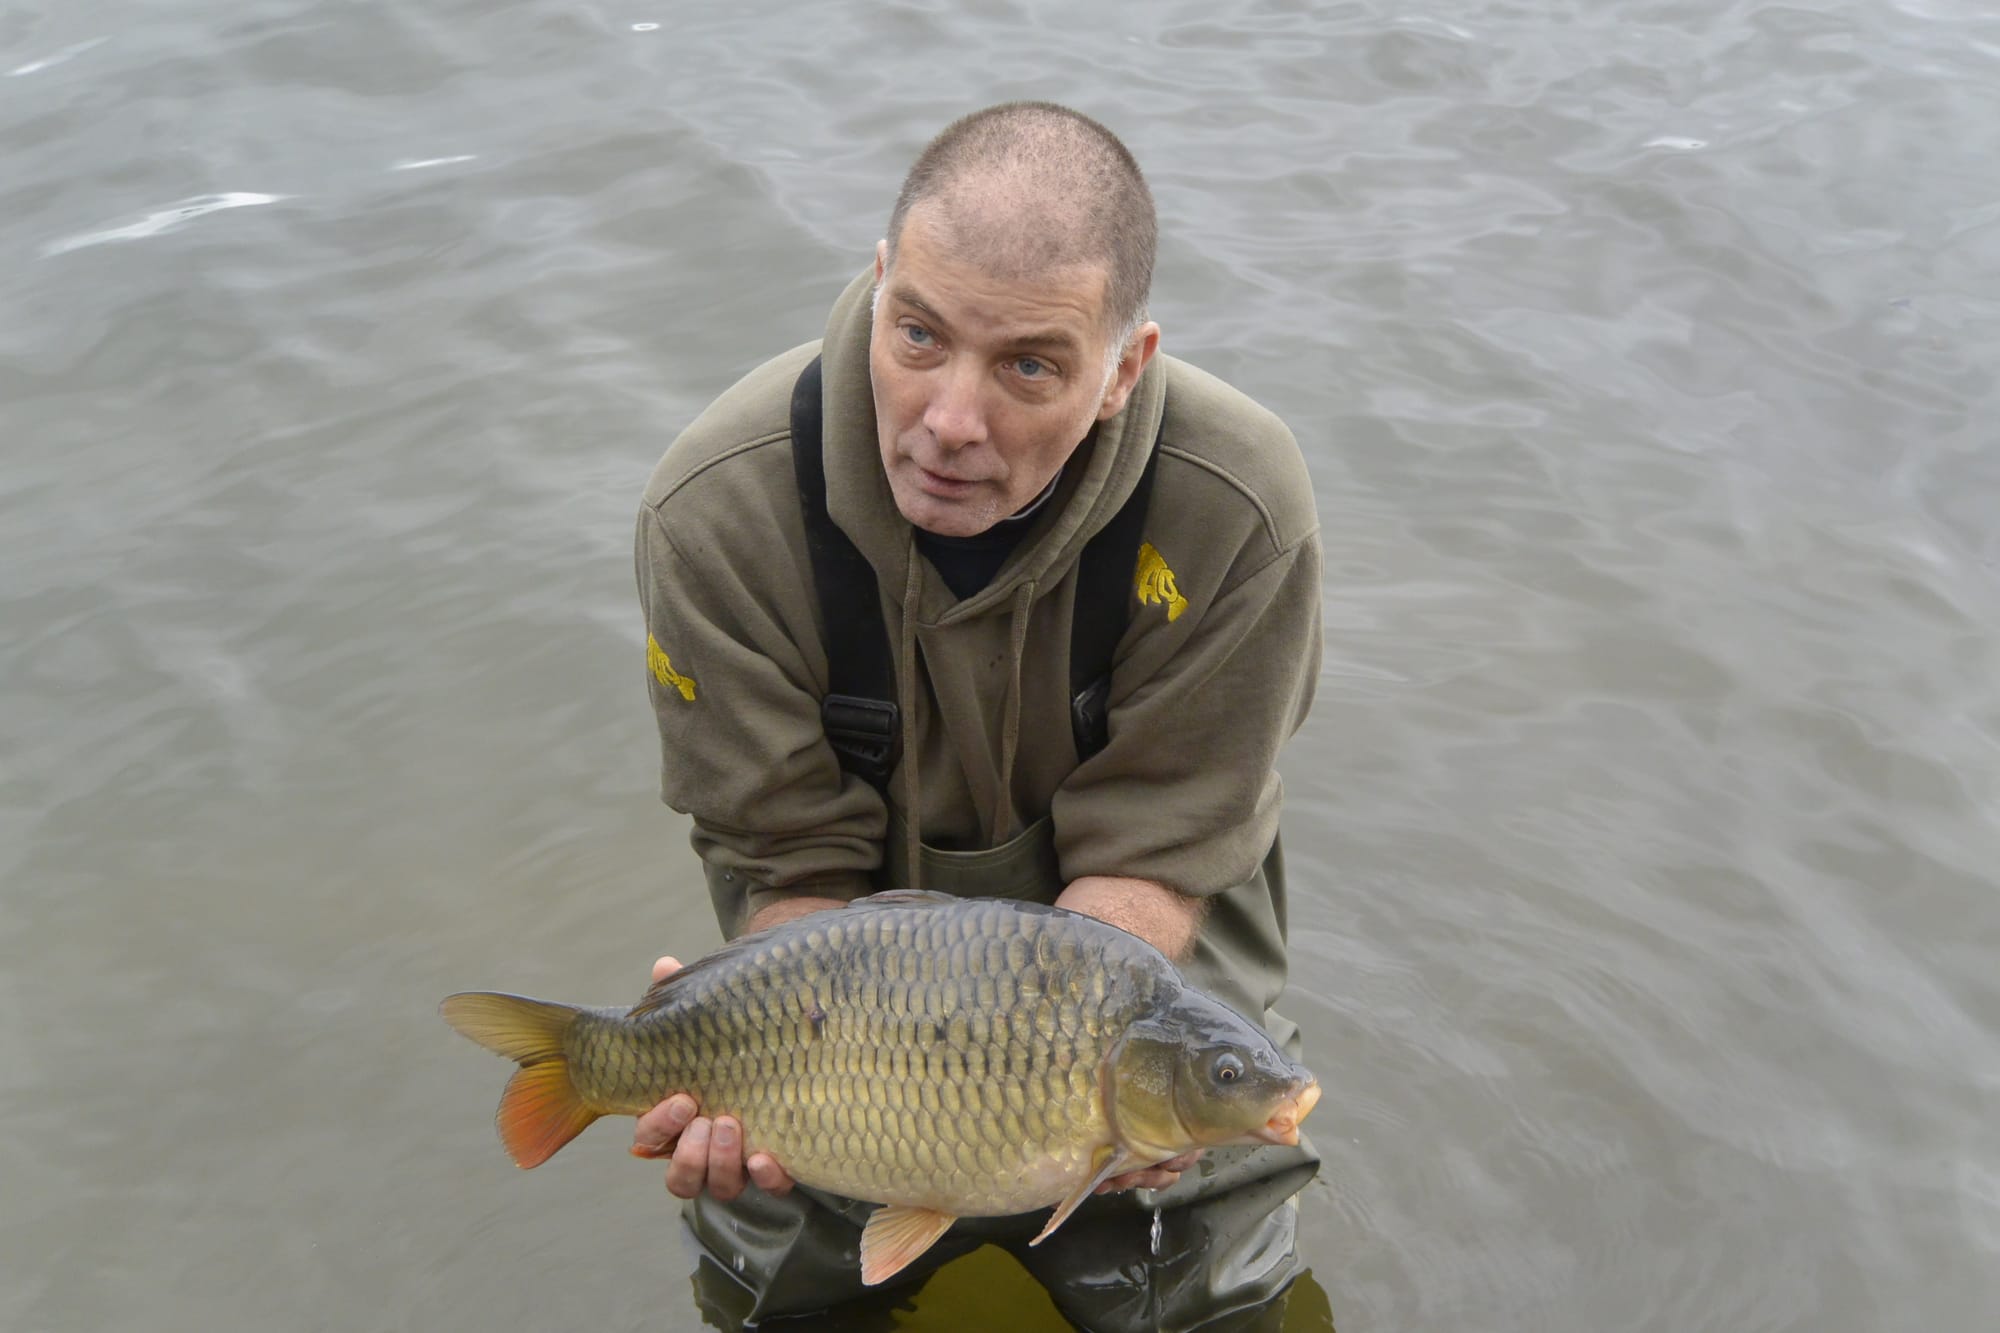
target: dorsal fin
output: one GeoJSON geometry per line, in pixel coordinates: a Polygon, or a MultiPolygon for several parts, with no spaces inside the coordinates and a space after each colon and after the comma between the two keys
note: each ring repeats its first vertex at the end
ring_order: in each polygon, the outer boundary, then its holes
{"type": "Polygon", "coordinates": [[[958,896],[931,890],[893,889],[879,892],[853,900],[848,906],[849,910],[856,908],[903,906],[907,907],[928,906],[944,906],[968,901],[958,896]]]}
{"type": "MultiPolygon", "coordinates": [[[[755,932],[739,936],[652,985],[628,1013],[626,1017],[642,1017],[663,1007],[675,989],[687,983],[688,979],[761,946],[776,935],[802,932],[826,924],[819,920],[822,912],[812,912],[755,932]]],[[[920,890],[897,889],[880,892],[853,900],[844,907],[825,909],[830,912],[866,911],[874,908],[943,906],[967,901],[949,894],[920,890]]]]}
{"type": "Polygon", "coordinates": [[[767,929],[740,936],[651,985],[641,998],[627,1013],[628,1018],[642,1017],[662,1007],[675,990],[686,984],[689,978],[698,976],[760,945],[774,933],[782,930],[791,923],[787,922],[767,929]]]}

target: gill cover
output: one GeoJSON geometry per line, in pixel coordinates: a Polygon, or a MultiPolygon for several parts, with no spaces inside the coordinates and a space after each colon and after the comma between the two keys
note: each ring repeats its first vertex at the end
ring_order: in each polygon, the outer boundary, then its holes
{"type": "Polygon", "coordinates": [[[1131,1025],[1105,1065],[1103,1100],[1116,1142],[1129,1152],[1156,1161],[1175,1156],[1199,1144],[1182,1122],[1176,1101],[1177,1072],[1184,1059],[1183,1042],[1171,1023],[1158,1018],[1145,1018],[1131,1025]]]}

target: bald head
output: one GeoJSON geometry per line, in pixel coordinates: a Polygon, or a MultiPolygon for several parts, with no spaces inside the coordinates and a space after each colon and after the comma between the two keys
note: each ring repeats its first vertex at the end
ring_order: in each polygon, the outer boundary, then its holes
{"type": "Polygon", "coordinates": [[[893,267],[899,237],[911,212],[920,209],[962,260],[1004,279],[1034,278],[1077,267],[1099,268],[1105,274],[1104,323],[1115,348],[1121,346],[1144,319],[1156,247],[1157,225],[1152,196],[1132,155],[1108,129],[1081,114],[1048,102],[1015,102],[988,108],[957,120],[931,141],[908,173],[891,217],[887,236],[888,264],[893,267]]]}

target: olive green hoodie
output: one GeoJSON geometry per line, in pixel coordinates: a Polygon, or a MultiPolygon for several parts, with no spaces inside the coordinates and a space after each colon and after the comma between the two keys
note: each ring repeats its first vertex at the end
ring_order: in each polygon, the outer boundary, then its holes
{"type": "MultiPolygon", "coordinates": [[[[1307,711],[1320,660],[1319,543],[1310,481],[1293,437],[1274,416],[1211,376],[1162,355],[1153,359],[1122,412],[1101,424],[1065,467],[1055,494],[989,585],[961,602],[917,549],[881,466],[868,367],[871,273],[854,280],[833,307],[824,340],[777,356],[729,389],[669,447],[646,488],[637,534],[637,577],[649,635],[649,683],[663,746],[662,799],[695,819],[694,845],[707,866],[726,932],[773,899],[796,892],[846,899],[903,881],[917,827],[925,845],[976,871],[983,852],[1037,839],[1049,849],[1044,902],[1081,875],[1134,876],[1214,899],[1187,970],[1192,980],[1291,1038],[1293,1028],[1267,1009],[1284,985],[1282,877],[1259,873],[1276,840],[1281,788],[1272,763],[1307,711]],[[789,396],[799,372],[821,352],[828,512],[874,568],[896,668],[906,744],[886,802],[872,786],[841,771],[820,723],[828,672],[790,451],[789,396]],[[1069,649],[1078,555],[1137,485],[1156,435],[1161,451],[1135,575],[1131,624],[1115,652],[1106,748],[1079,764],[1069,720],[1069,649]]],[[[965,891],[925,870],[923,887],[965,891]]]]}

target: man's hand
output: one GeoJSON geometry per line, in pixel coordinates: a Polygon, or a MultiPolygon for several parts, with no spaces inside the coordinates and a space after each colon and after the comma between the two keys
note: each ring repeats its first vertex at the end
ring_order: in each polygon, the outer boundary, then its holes
{"type": "MultiPolygon", "coordinates": [[[[700,1117],[694,1097],[678,1092],[638,1119],[631,1151],[635,1156],[652,1159],[671,1156],[665,1185],[675,1196],[691,1200],[704,1191],[719,1202],[730,1202],[742,1192],[746,1179],[769,1193],[782,1196],[790,1191],[794,1182],[769,1153],[754,1153],[745,1161],[741,1125],[734,1117],[700,1117]]],[[[662,957],[652,967],[655,984],[681,968],[676,958],[662,957]]]]}
{"type": "Polygon", "coordinates": [[[1116,1176],[1101,1183],[1093,1192],[1099,1194],[1119,1192],[1130,1189],[1147,1189],[1162,1190],[1170,1187],[1178,1181],[1180,1173],[1191,1168],[1202,1155],[1204,1150],[1197,1149],[1152,1166],[1116,1176]]]}
{"type": "Polygon", "coordinates": [[[1125,930],[1154,946],[1176,962],[1184,962],[1191,955],[1206,911],[1207,899],[1185,895],[1155,881],[1127,877],[1085,876],[1070,882],[1054,901],[1056,906],[1091,916],[1125,930]]]}

